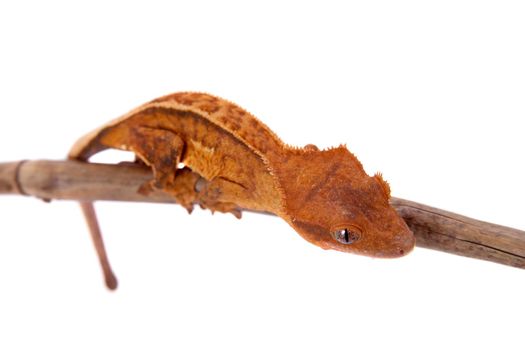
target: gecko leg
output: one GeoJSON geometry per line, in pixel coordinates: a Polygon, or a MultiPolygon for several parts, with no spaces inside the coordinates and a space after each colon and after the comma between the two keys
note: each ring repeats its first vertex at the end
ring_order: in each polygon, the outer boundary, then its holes
{"type": "Polygon", "coordinates": [[[213,212],[216,211],[233,214],[236,218],[240,219],[242,215],[238,205],[234,203],[234,198],[238,198],[240,192],[246,191],[246,188],[241,184],[232,181],[222,177],[218,177],[208,182],[197,182],[196,190],[199,194],[198,199],[202,208],[209,209],[213,212]]]}
{"type": "Polygon", "coordinates": [[[154,177],[152,180],[142,185],[138,192],[146,194],[150,192],[154,189],[159,189],[172,195],[178,203],[187,209],[191,213],[196,194],[192,187],[187,186],[188,183],[196,181],[197,174],[190,174],[188,169],[184,171],[177,168],[179,164],[184,150],[184,142],[178,135],[168,130],[149,127],[141,127],[131,130],[130,141],[129,148],[136,154],[138,159],[152,168],[154,177]]]}
{"type": "Polygon", "coordinates": [[[209,181],[203,186],[198,186],[200,176],[186,168],[177,170],[184,150],[184,142],[178,135],[169,130],[150,127],[139,127],[131,130],[129,148],[147,165],[153,169],[154,179],[142,186],[139,190],[143,193],[147,193],[156,188],[171,194],[176,200],[190,212],[192,211],[194,202],[199,202],[202,207],[215,211],[232,213],[236,218],[241,218],[241,212],[234,199],[239,197],[241,192],[247,191],[246,187],[239,183],[220,176],[209,181]]]}
{"type": "Polygon", "coordinates": [[[149,127],[138,127],[131,131],[129,148],[147,165],[151,167],[153,171],[154,179],[141,187],[140,191],[147,193],[155,188],[170,192],[174,187],[175,179],[178,165],[180,161],[184,147],[184,142],[178,135],[168,130],[149,127]]]}

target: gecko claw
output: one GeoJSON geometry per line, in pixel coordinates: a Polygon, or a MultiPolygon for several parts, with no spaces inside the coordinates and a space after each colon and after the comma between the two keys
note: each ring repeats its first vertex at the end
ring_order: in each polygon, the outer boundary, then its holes
{"type": "Polygon", "coordinates": [[[184,205],[184,207],[191,216],[192,213],[194,208],[193,204],[188,204],[190,205],[184,205]]]}

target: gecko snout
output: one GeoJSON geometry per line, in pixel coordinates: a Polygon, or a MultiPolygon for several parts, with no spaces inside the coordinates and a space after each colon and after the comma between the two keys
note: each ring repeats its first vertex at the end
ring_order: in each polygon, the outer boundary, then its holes
{"type": "Polygon", "coordinates": [[[410,253],[413,249],[415,242],[414,236],[408,237],[400,238],[390,242],[390,244],[388,248],[383,247],[375,252],[374,256],[378,258],[395,258],[402,257],[410,253]]]}
{"type": "Polygon", "coordinates": [[[408,229],[405,231],[403,231],[396,235],[392,243],[391,249],[388,250],[385,255],[387,257],[401,257],[406,255],[412,251],[415,245],[415,238],[412,232],[408,229]]]}
{"type": "Polygon", "coordinates": [[[375,257],[384,258],[395,258],[402,257],[410,253],[413,249],[415,245],[415,237],[404,221],[400,221],[397,229],[388,230],[382,237],[383,238],[377,240],[373,249],[375,257]]]}

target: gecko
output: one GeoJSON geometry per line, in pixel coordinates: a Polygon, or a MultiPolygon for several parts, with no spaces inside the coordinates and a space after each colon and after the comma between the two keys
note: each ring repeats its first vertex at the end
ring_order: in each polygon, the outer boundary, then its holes
{"type": "MultiPolygon", "coordinates": [[[[154,99],[80,138],[69,152],[68,159],[86,162],[95,154],[109,148],[133,152],[139,161],[152,169],[152,180],[142,185],[138,190],[145,195],[153,190],[160,190],[169,194],[190,212],[195,204],[212,211],[231,213],[240,219],[242,208],[273,213],[282,218],[306,240],[322,248],[375,257],[391,258],[404,256],[414,248],[415,238],[404,221],[390,204],[390,187],[380,173],[369,176],[358,159],[343,145],[322,150],[311,144],[301,147],[289,146],[256,117],[232,102],[206,93],[181,92],[154,99]]],[[[107,287],[114,290],[117,286],[117,280],[110,265],[92,202],[80,202],[102,267],[107,287]]]]}

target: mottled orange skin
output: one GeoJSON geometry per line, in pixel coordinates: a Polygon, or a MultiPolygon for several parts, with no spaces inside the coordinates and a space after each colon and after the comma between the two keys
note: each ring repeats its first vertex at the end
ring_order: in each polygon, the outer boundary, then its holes
{"type": "Polygon", "coordinates": [[[70,152],[69,158],[87,161],[91,155],[107,148],[134,151],[139,158],[153,169],[155,180],[141,189],[146,192],[151,185],[171,194],[190,211],[194,202],[212,210],[231,212],[240,217],[240,208],[272,212],[283,218],[306,240],[323,248],[378,257],[399,257],[410,251],[414,245],[414,237],[404,222],[389,204],[390,189],[380,175],[368,176],[359,161],[344,146],[320,151],[313,145],[297,148],[286,145],[265,125],[249,113],[229,101],[203,93],[177,93],[151,101],[80,139],[70,152]],[[333,232],[347,227],[360,233],[360,239],[350,244],[343,244],[334,238],[333,232]],[[177,180],[177,172],[195,183],[182,186],[186,190],[180,191],[182,178],[177,180]],[[189,176],[190,170],[206,180],[198,183],[197,176],[189,176]],[[186,165],[184,171],[176,170],[179,163],[186,165]]]}

